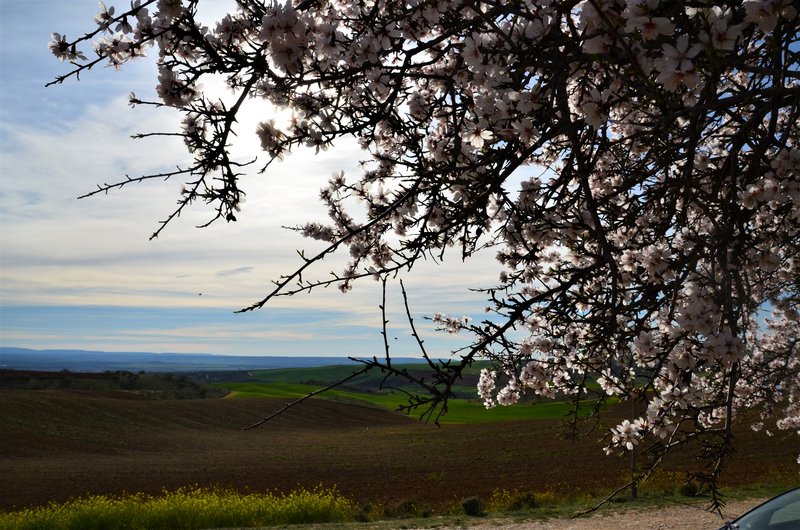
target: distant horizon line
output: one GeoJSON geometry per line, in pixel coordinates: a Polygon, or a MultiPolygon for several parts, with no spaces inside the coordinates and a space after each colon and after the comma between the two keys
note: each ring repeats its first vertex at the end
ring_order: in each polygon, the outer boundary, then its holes
{"type": "MultiPolygon", "coordinates": [[[[233,353],[214,353],[161,351],[157,352],[153,351],[137,350],[97,350],[81,348],[33,348],[17,346],[0,346],[0,353],[6,352],[10,353],[15,352],[31,352],[52,353],[56,352],[71,353],[99,353],[122,354],[170,355],[189,355],[204,356],[227,357],[250,357],[295,358],[320,358],[343,359],[371,359],[373,356],[351,356],[339,354],[325,354],[309,355],[285,354],[255,354],[233,353]]],[[[409,359],[424,361],[423,357],[397,356],[393,356],[392,360],[409,359]]],[[[431,357],[432,360],[446,359],[431,357]]],[[[376,356],[380,359],[384,356],[376,356]]]]}
{"type": "Polygon", "coordinates": [[[128,350],[113,350],[97,349],[75,348],[60,348],[56,347],[46,348],[35,348],[16,346],[0,346],[0,352],[7,351],[57,352],[103,353],[122,354],[140,354],[163,355],[197,355],[220,356],[259,357],[332,357],[349,358],[349,356],[343,355],[303,355],[281,354],[260,354],[226,353],[190,352],[166,351],[128,350]]]}

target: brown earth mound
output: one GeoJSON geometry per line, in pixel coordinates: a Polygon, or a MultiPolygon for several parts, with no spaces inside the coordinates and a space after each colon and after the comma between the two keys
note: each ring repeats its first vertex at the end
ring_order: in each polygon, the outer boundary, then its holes
{"type": "MultiPolygon", "coordinates": [[[[281,400],[249,399],[178,400],[130,400],[55,391],[2,391],[0,395],[0,510],[36,505],[88,494],[153,493],[185,486],[223,486],[245,491],[289,490],[299,486],[336,485],[342,493],[361,502],[374,501],[392,503],[415,499],[436,508],[470,495],[488,496],[496,488],[544,491],[598,493],[620,483],[628,465],[627,459],[606,458],[596,442],[602,435],[595,432],[574,443],[562,437],[564,422],[542,420],[481,425],[446,425],[440,428],[381,410],[312,399],[253,431],[241,429],[284,405],[281,400]]],[[[740,436],[737,455],[726,475],[731,483],[763,480],[795,470],[795,441],[786,435],[770,438],[752,433],[740,436]]]]}

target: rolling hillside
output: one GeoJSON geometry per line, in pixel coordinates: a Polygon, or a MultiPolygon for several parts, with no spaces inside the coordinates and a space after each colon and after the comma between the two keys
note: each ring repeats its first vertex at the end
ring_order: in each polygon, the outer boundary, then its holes
{"type": "MultiPolygon", "coordinates": [[[[116,399],[103,392],[44,390],[0,390],[0,418],[4,419],[0,441],[0,509],[41,504],[92,493],[155,492],[191,485],[221,485],[244,491],[289,490],[300,486],[337,485],[342,493],[360,502],[396,502],[415,499],[437,508],[469,495],[487,496],[497,488],[588,494],[597,494],[621,483],[627,469],[628,459],[605,458],[597,442],[605,428],[585,433],[574,441],[564,437],[564,421],[549,419],[435,426],[380,409],[317,399],[310,400],[255,430],[245,431],[241,428],[281,407],[286,399],[262,398],[172,400],[116,399]]],[[[745,429],[737,435],[738,451],[724,478],[731,484],[796,479],[795,440],[785,433],[771,438],[745,429]]],[[[674,487],[678,475],[665,472],[653,487],[674,487]]],[[[667,469],[685,465],[686,461],[667,464],[667,469]]]]}

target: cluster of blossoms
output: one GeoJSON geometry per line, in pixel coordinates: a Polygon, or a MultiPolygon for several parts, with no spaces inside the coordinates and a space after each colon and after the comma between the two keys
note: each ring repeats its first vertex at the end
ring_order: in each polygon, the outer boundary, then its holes
{"type": "Polygon", "coordinates": [[[482,398],[486,408],[494,408],[495,404],[494,395],[494,390],[496,386],[497,371],[486,369],[481,369],[479,381],[477,387],[479,397],[482,398]]]}
{"type": "Polygon", "coordinates": [[[184,132],[196,164],[173,173],[140,177],[184,177],[188,182],[174,217],[190,202],[202,198],[230,221],[242,198],[237,179],[247,161],[230,160],[226,149],[241,105],[248,98],[264,99],[292,113],[287,123],[263,122],[256,132],[269,162],[305,145],[322,150],[344,135],[357,137],[368,159],[355,180],[336,173],[320,191],[331,221],[296,227],[305,235],[329,243],[328,248],[276,282],[275,290],[247,309],[262,307],[270,298],[335,283],[345,290],[359,277],[390,276],[411,269],[420,258],[446,259],[455,251],[462,260],[487,247],[496,251],[499,284],[485,288],[491,315],[480,324],[437,315],[440,328],[473,333],[473,347],[459,351],[460,361],[438,365],[430,403],[442,403],[466,366],[481,358],[495,360],[499,369],[482,372],[477,392],[487,405],[516,403],[525,394],[569,396],[574,402],[611,396],[634,403],[637,415],[608,433],[609,451],[645,447],[656,456],[691,443],[706,444],[712,483],[732,445],[731,426],[741,408],[760,408],[764,422],[777,418],[776,428],[798,429],[800,414],[800,108],[797,1],[777,0],[670,2],[662,0],[530,0],[286,1],[238,0],[237,9],[209,28],[195,20],[198,0],[138,0],[124,13],[101,5],[96,30],[72,42],[55,33],[50,49],[76,66],[57,83],[104,60],[117,67],[155,45],[159,54],[159,102],[187,115],[184,132]],[[348,266],[331,280],[309,280],[305,270],[340,248],[349,250],[348,266]],[[198,81],[207,76],[224,76],[235,98],[224,105],[206,98],[198,81]],[[78,48],[94,38],[98,58],[88,62],[78,48]]]}
{"type": "Polygon", "coordinates": [[[432,320],[439,328],[445,330],[449,333],[456,334],[465,329],[469,329],[469,323],[471,319],[467,316],[462,316],[461,318],[457,318],[437,313],[433,315],[432,320]]]}

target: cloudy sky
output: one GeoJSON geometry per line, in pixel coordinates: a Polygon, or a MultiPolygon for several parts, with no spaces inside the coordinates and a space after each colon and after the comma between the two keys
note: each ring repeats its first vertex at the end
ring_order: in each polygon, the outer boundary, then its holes
{"type": "MultiPolygon", "coordinates": [[[[69,67],[51,56],[46,46],[54,30],[71,38],[93,28],[96,0],[0,0],[0,345],[44,349],[51,348],[265,355],[382,355],[380,291],[377,283],[366,280],[345,296],[333,288],[277,300],[258,313],[233,314],[269,292],[270,281],[300,265],[296,249],[309,253],[320,247],[280,227],[312,220],[324,221],[325,210],[317,203],[318,190],[335,170],[356,176],[360,154],[353,142],[344,141],[324,153],[297,152],[262,176],[254,172],[242,180],[248,198],[237,223],[217,223],[206,229],[196,229],[212,214],[200,204],[169,227],[156,241],[147,238],[174,207],[181,182],[173,181],[137,184],[109,195],[76,200],[98,184],[133,175],[167,170],[188,159],[181,141],[131,140],[131,133],[175,130],[180,116],[174,111],[127,107],[127,94],[134,92],[144,99],[155,99],[156,71],[153,60],[144,60],[117,71],[103,68],[49,89],[44,85],[69,67]]],[[[416,323],[423,329],[427,346],[440,357],[466,340],[435,334],[422,318],[436,311],[481,318],[482,296],[468,292],[467,287],[493,284],[497,273],[489,258],[462,266],[455,257],[443,266],[424,266],[405,278],[416,323]]],[[[417,356],[405,325],[398,285],[390,289],[389,316],[394,356],[417,356]]],[[[236,151],[243,156],[258,152],[254,130],[258,119],[269,118],[269,108],[253,108],[242,122],[236,151]]],[[[232,2],[209,0],[208,24],[232,2]]],[[[313,273],[318,279],[341,267],[341,260],[319,266],[313,273]]]]}

